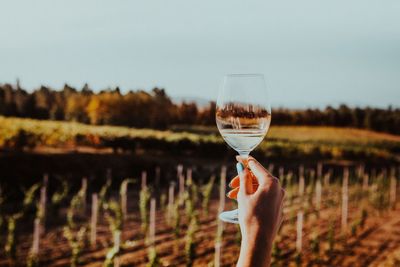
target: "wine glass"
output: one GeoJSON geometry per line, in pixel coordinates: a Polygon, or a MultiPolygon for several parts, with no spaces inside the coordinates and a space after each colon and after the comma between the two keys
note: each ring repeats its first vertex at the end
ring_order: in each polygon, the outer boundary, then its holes
{"type": "MultiPolygon", "coordinates": [[[[218,96],[216,108],[216,123],[220,133],[227,144],[232,148],[237,151],[247,166],[247,160],[250,152],[260,144],[264,138],[269,128],[271,120],[271,110],[268,91],[265,84],[264,76],[261,74],[231,74],[224,77],[218,96]]],[[[219,216],[222,221],[238,224],[238,209],[235,210],[222,212],[219,216]]]]}

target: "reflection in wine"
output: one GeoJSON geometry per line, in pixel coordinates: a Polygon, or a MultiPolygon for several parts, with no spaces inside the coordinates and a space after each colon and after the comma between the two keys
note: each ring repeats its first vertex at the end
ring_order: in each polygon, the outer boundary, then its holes
{"type": "Polygon", "coordinates": [[[216,115],[216,122],[222,136],[227,143],[241,155],[246,156],[262,141],[269,128],[271,120],[271,116],[269,112],[261,107],[254,105],[245,105],[234,103],[230,103],[221,108],[217,108],[216,115]]]}

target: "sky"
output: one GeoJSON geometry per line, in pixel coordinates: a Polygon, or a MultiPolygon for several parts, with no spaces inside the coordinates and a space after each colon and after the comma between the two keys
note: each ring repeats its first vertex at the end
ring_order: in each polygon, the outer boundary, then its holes
{"type": "Polygon", "coordinates": [[[193,97],[215,101],[223,76],[230,73],[263,73],[270,91],[272,107],[280,106],[296,108],[334,106],[343,103],[353,106],[369,106],[384,107],[392,105],[400,108],[400,0],[371,1],[367,0],[336,1],[305,0],[301,1],[205,0],[199,1],[177,0],[148,0],[144,1],[128,0],[71,0],[67,1],[41,0],[34,1],[7,0],[0,2],[0,83],[14,83],[18,77],[23,88],[31,90],[42,85],[60,88],[66,83],[79,88],[87,83],[95,90],[118,86],[124,91],[141,89],[150,90],[156,86],[165,88],[168,94],[174,97],[193,97]]]}

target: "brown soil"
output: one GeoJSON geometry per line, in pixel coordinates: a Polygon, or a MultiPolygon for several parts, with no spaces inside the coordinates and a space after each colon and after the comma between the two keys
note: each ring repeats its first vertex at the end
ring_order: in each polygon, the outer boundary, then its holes
{"type": "MultiPolygon", "coordinates": [[[[400,208],[380,214],[371,214],[368,218],[365,226],[354,235],[347,233],[346,237],[340,234],[340,213],[337,208],[324,207],[318,216],[313,209],[306,210],[303,242],[302,261],[301,266],[364,266],[380,266],[379,263],[385,261],[386,257],[400,247],[400,208]],[[331,253],[327,253],[327,230],[332,218],[337,222],[335,250],[331,253]],[[320,254],[312,253],[310,249],[310,239],[316,231],[320,234],[320,254]]],[[[166,225],[164,212],[159,211],[157,215],[157,225],[156,246],[157,252],[164,266],[186,266],[186,260],[184,255],[185,247],[185,231],[188,223],[183,219],[181,235],[176,239],[171,228],[166,225]]],[[[122,238],[124,244],[119,257],[120,266],[145,266],[147,262],[147,249],[140,227],[140,222],[138,214],[132,214],[125,223],[122,238]]],[[[62,233],[62,226],[48,229],[40,244],[40,266],[69,266],[70,248],[62,233]]],[[[206,266],[214,260],[214,251],[216,228],[216,219],[217,201],[214,201],[211,206],[209,217],[201,214],[200,226],[195,236],[196,244],[196,258],[193,266],[206,266]]],[[[98,237],[96,247],[92,248],[86,245],[80,258],[80,266],[102,266],[109,247],[111,247],[111,234],[106,222],[102,220],[98,227],[98,237]]],[[[295,226],[291,217],[292,209],[298,210],[296,203],[286,209],[286,220],[281,232],[279,246],[282,250],[282,255],[274,262],[279,266],[295,266],[295,226]]],[[[234,266],[238,258],[240,237],[236,225],[225,224],[225,228],[222,249],[222,266],[234,266]]],[[[26,228],[18,234],[18,261],[16,266],[24,266],[32,240],[32,236],[26,228]]],[[[356,207],[351,207],[349,214],[349,222],[356,220],[358,215],[356,207]]],[[[0,252],[0,266],[9,266],[9,261],[5,259],[4,252],[0,252]]],[[[0,244],[3,248],[5,236],[3,232],[0,244]]],[[[26,227],[31,229],[31,225],[20,225],[19,227],[26,227]]],[[[228,204],[227,210],[232,205],[228,204]]],[[[87,220],[88,214],[83,219],[87,220]]]]}

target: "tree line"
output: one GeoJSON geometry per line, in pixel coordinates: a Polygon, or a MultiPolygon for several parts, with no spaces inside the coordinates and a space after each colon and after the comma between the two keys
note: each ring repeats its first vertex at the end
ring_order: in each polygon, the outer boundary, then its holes
{"type": "MultiPolygon", "coordinates": [[[[165,129],[173,125],[215,125],[215,102],[210,102],[207,107],[200,107],[193,102],[174,103],[163,88],[155,88],[149,92],[143,90],[131,91],[122,94],[118,87],[95,92],[86,84],[79,90],[66,84],[60,91],[44,86],[29,92],[23,89],[19,85],[3,84],[0,88],[0,115],[7,116],[43,119],[74,121],[97,125],[116,125],[145,128],[165,129]]],[[[345,105],[341,105],[336,108],[329,106],[323,109],[309,109],[297,110],[281,108],[273,109],[273,125],[305,125],[351,127],[368,129],[396,134],[400,134],[400,109],[391,107],[385,109],[368,107],[362,108],[358,107],[352,108],[345,105]]]]}

